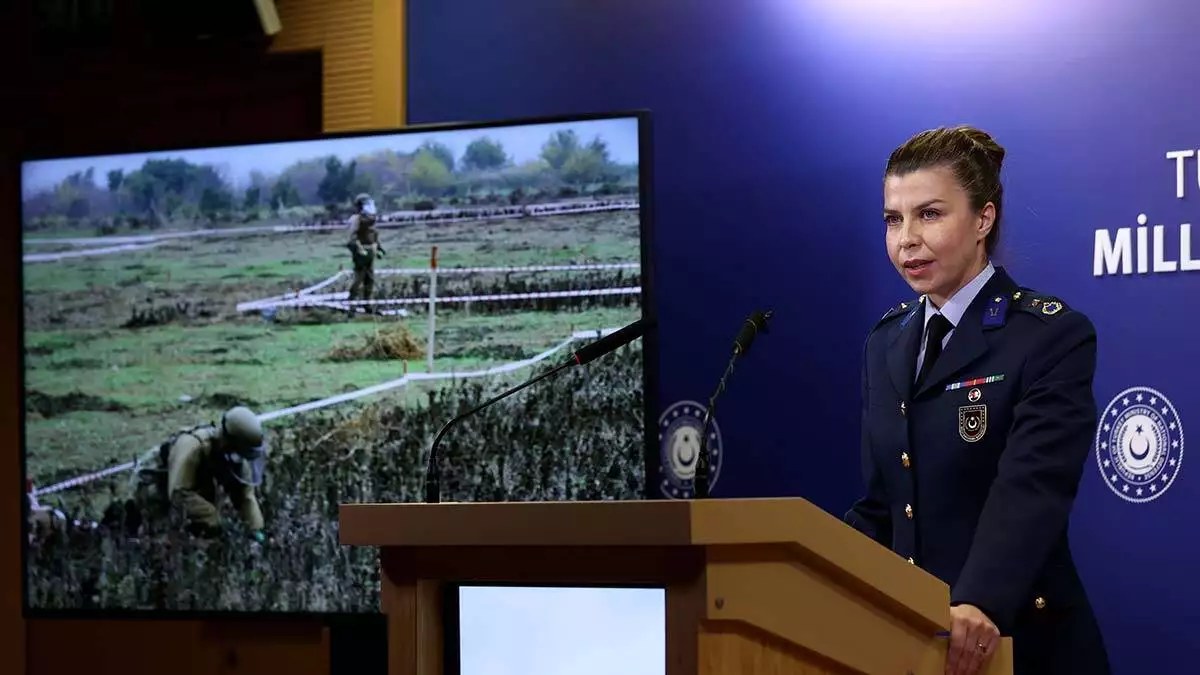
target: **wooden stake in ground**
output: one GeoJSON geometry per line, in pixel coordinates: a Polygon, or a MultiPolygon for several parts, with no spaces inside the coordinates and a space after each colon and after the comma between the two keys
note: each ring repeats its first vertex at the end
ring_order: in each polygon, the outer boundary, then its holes
{"type": "Polygon", "coordinates": [[[427,360],[427,372],[434,373],[434,347],[436,322],[437,272],[437,254],[438,248],[435,244],[431,249],[430,268],[430,283],[428,319],[427,360]]]}

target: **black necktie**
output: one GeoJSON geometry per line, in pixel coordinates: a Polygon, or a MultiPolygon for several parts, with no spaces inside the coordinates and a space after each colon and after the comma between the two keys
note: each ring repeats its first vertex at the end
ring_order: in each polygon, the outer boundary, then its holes
{"type": "Polygon", "coordinates": [[[923,362],[916,383],[918,389],[923,385],[934,364],[942,352],[944,338],[953,327],[949,320],[939,313],[934,315],[930,320],[927,329],[926,348],[923,362]]]}

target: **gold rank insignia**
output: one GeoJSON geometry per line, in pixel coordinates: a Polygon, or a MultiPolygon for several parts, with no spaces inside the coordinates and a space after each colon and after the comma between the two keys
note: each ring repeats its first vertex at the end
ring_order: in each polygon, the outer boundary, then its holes
{"type": "Polygon", "coordinates": [[[1063,309],[1062,303],[1056,301],[1048,301],[1042,304],[1042,313],[1046,315],[1054,315],[1063,309]]]}
{"type": "MultiPolygon", "coordinates": [[[[921,301],[921,297],[917,299],[919,300],[903,302],[891,308],[880,317],[879,322],[882,322],[892,317],[897,316],[916,309],[916,305],[921,301]]],[[[907,316],[911,317],[911,313],[907,316]]]]}
{"type": "Polygon", "coordinates": [[[1015,292],[1012,297],[1019,309],[1046,319],[1069,311],[1065,303],[1059,299],[1052,296],[1038,296],[1026,288],[1022,296],[1022,291],[1015,292]]]}

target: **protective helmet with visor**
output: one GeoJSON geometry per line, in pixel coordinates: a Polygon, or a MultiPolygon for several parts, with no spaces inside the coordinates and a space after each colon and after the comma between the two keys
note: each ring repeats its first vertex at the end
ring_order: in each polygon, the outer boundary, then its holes
{"type": "Polygon", "coordinates": [[[230,476],[236,481],[249,486],[257,486],[261,484],[264,474],[267,451],[263,429],[258,416],[246,407],[239,406],[230,409],[222,415],[220,432],[223,440],[221,453],[230,476]]]}

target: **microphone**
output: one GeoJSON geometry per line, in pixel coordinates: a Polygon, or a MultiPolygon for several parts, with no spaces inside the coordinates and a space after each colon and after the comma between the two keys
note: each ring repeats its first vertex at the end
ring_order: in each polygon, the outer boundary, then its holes
{"type": "Polygon", "coordinates": [[[769,332],[767,322],[773,315],[773,309],[765,312],[756,311],[747,319],[735,340],[734,351],[734,358],[746,354],[749,350],[752,343],[759,332],[765,333],[769,332]]]}
{"type": "Polygon", "coordinates": [[[747,353],[758,333],[769,333],[767,322],[773,314],[773,310],[755,311],[746,321],[734,341],[733,352],[726,369],[708,403],[704,417],[694,482],[694,498],[705,499],[709,497],[709,461],[707,449],[710,430],[718,396],[725,391],[727,381],[732,374],[737,359],[747,353]]]}
{"type": "Polygon", "coordinates": [[[428,457],[424,485],[425,503],[431,504],[440,503],[440,485],[439,446],[443,437],[452,426],[489,406],[569,367],[583,365],[618,349],[643,335],[647,326],[645,318],[639,320],[582,347],[561,363],[522,383],[505,391],[464,413],[458,415],[451,419],[443,426],[435,437],[428,457]]]}
{"type": "Polygon", "coordinates": [[[587,344],[571,355],[567,363],[575,365],[583,365],[599,357],[607,354],[631,342],[644,334],[645,327],[644,320],[638,320],[594,342],[587,344]]]}

